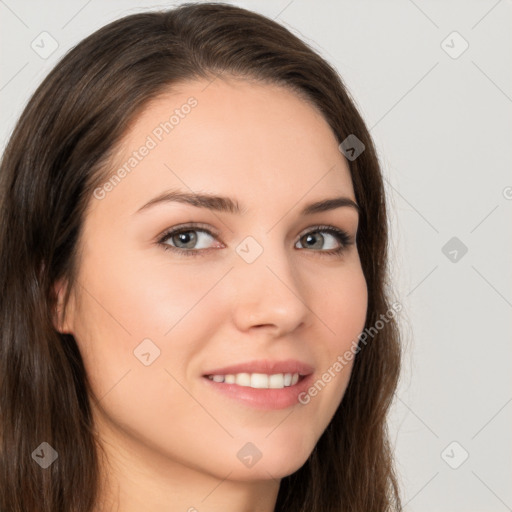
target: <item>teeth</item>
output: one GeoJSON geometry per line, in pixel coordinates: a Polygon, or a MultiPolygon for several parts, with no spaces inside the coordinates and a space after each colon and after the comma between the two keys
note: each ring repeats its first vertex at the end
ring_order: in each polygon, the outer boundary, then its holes
{"type": "Polygon", "coordinates": [[[279,389],[284,387],[284,375],[282,374],[273,374],[268,376],[268,388],[275,389],[279,389]]]}
{"type": "Polygon", "coordinates": [[[247,373],[241,373],[235,375],[235,383],[240,386],[244,386],[249,387],[251,386],[251,374],[247,373]]]}
{"type": "Polygon", "coordinates": [[[262,374],[255,373],[251,374],[251,380],[250,387],[255,388],[268,388],[269,386],[269,376],[265,374],[262,374]]]}
{"type": "Polygon", "coordinates": [[[288,373],[270,374],[272,375],[257,373],[240,373],[238,374],[216,375],[209,375],[208,378],[213,381],[219,383],[235,384],[244,387],[250,387],[258,389],[280,389],[294,385],[299,381],[299,373],[288,373]]]}
{"type": "Polygon", "coordinates": [[[227,375],[224,377],[224,381],[225,383],[234,384],[235,382],[235,375],[229,374],[231,375],[227,375]]]}

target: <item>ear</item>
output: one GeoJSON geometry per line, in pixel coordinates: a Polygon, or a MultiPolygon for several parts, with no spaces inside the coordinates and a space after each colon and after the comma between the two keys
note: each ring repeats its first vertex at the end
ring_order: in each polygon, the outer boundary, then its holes
{"type": "Polygon", "coordinates": [[[64,312],[64,300],[66,293],[68,284],[66,280],[62,279],[56,282],[54,286],[54,290],[56,301],[53,312],[53,323],[56,330],[63,334],[72,334],[72,322],[68,321],[72,318],[72,295],[71,297],[66,312],[64,312]]]}

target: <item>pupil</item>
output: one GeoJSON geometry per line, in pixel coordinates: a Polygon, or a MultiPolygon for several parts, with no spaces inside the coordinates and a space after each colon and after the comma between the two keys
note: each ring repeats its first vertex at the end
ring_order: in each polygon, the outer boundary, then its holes
{"type": "Polygon", "coordinates": [[[194,233],[190,231],[188,232],[184,232],[177,235],[176,235],[178,238],[180,243],[182,243],[186,245],[193,245],[195,242],[195,235],[191,234],[194,233]]]}
{"type": "Polygon", "coordinates": [[[306,244],[311,247],[316,246],[321,247],[323,237],[316,234],[310,234],[312,233],[305,235],[306,240],[306,244]]]}

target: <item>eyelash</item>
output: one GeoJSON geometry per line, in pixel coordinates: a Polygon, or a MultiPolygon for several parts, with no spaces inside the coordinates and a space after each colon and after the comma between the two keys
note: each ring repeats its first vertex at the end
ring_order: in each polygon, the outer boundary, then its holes
{"type": "MultiPolygon", "coordinates": [[[[206,233],[213,238],[217,238],[217,235],[208,229],[197,224],[191,224],[176,228],[172,228],[163,233],[161,237],[158,239],[157,243],[162,246],[164,250],[170,250],[177,254],[189,257],[203,256],[205,253],[210,251],[210,249],[192,249],[186,250],[164,243],[170,238],[181,233],[185,233],[191,231],[201,231],[206,233]]],[[[353,239],[346,231],[327,225],[320,225],[300,235],[299,239],[308,234],[320,232],[326,232],[334,236],[340,244],[340,247],[336,249],[312,251],[320,253],[323,256],[338,256],[342,254],[348,246],[354,243],[353,239]]]]}

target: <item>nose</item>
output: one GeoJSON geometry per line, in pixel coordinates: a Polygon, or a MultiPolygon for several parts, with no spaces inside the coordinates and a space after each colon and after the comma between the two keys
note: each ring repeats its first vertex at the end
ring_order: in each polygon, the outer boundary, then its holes
{"type": "Polygon", "coordinates": [[[293,260],[286,253],[284,247],[278,248],[266,247],[261,255],[250,264],[241,257],[236,261],[235,268],[231,273],[233,296],[233,319],[238,328],[242,331],[247,331],[251,329],[268,329],[275,338],[294,331],[308,322],[309,317],[312,313],[307,301],[307,291],[301,285],[299,272],[293,268],[293,260]]]}

